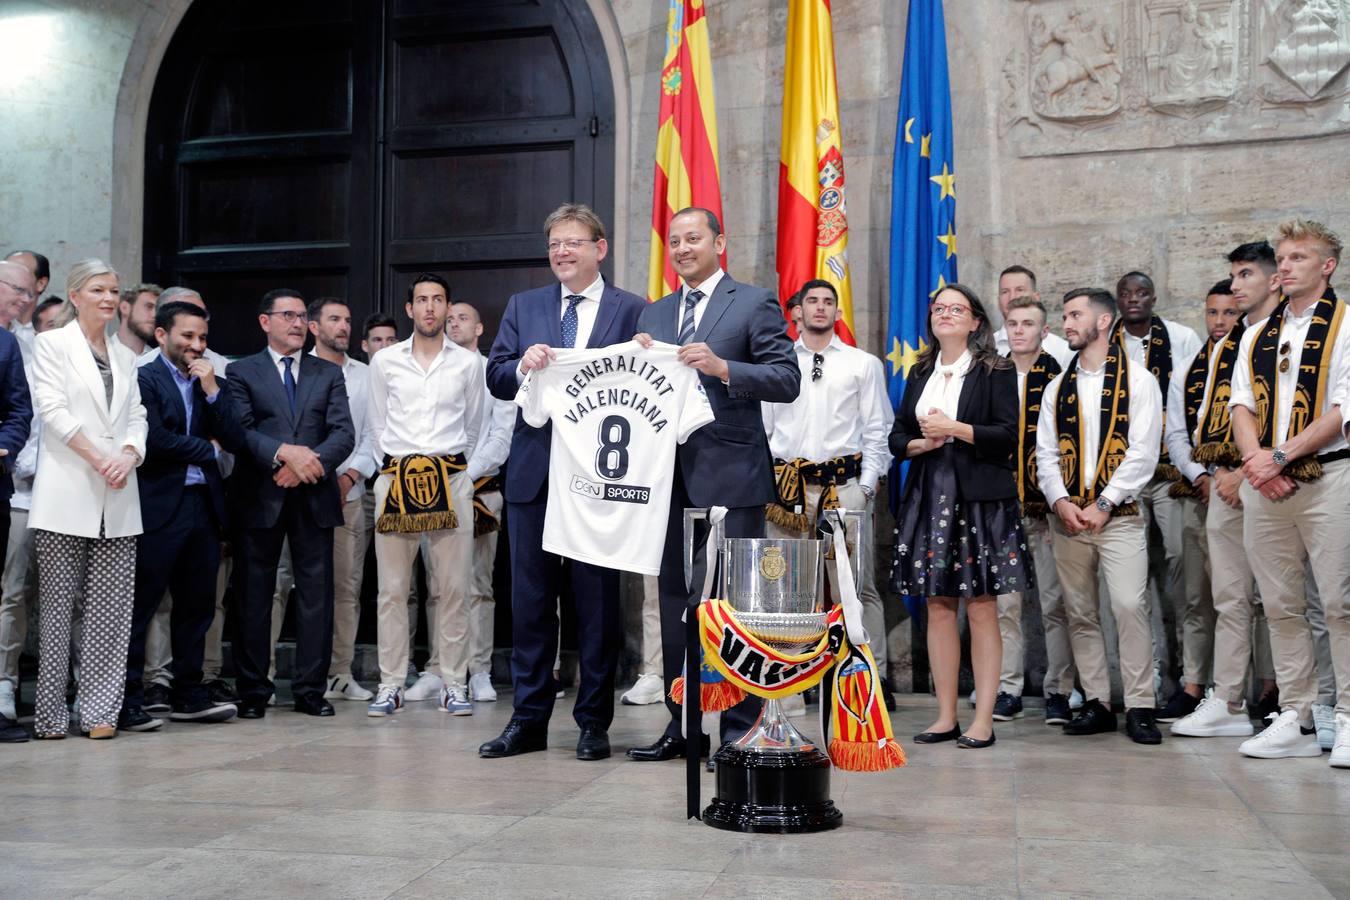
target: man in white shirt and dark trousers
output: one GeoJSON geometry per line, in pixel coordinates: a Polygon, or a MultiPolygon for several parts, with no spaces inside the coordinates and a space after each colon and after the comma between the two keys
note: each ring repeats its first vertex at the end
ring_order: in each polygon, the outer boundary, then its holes
{"type": "Polygon", "coordinates": [[[367,710],[371,717],[389,716],[402,709],[409,648],[407,604],[414,559],[423,544],[429,594],[437,598],[434,634],[440,671],[435,673],[444,683],[438,703],[440,710],[459,717],[473,714],[465,680],[469,662],[468,594],[472,579],[473,539],[473,485],[467,470],[467,455],[478,439],[486,392],[480,359],[451,340],[446,333],[450,289],[442,277],[427,272],[413,278],[405,308],[415,327],[412,337],[377,354],[371,360],[369,423],[375,446],[383,461],[375,487],[376,521],[375,549],[378,568],[378,648],[381,674],[378,694],[367,710]]]}
{"type": "MultiPolygon", "coordinates": [[[[487,394],[477,440],[469,454],[467,471],[474,488],[474,552],[469,614],[470,644],[469,669],[469,689],[471,701],[491,702],[498,698],[491,679],[495,616],[493,577],[503,503],[501,470],[508,457],[516,411],[515,405],[487,394]]],[[[477,355],[485,378],[488,357],[480,352],[478,342],[484,330],[478,309],[468,302],[455,302],[450,307],[449,334],[458,345],[477,355]]]]}
{"type": "Polygon", "coordinates": [[[1111,686],[1100,621],[1098,591],[1099,568],[1104,575],[1118,634],[1120,668],[1126,707],[1126,733],[1138,744],[1156,744],[1162,741],[1154,719],[1156,702],[1152,679],[1153,649],[1147,595],[1147,530],[1136,500],[1152,476],[1158,459],[1162,433],[1162,400],[1156,379],[1143,367],[1132,362],[1111,332],[1117,306],[1111,294],[1101,289],[1075,289],[1064,296],[1064,331],[1077,357],[1044,391],[1037,430],[1037,465],[1040,487],[1054,516],[1049,520],[1057,569],[1063,589],[1073,654],[1086,700],[1081,710],[1064,728],[1064,734],[1078,735],[1114,732],[1118,722],[1110,706],[1111,686]]]}
{"type": "MultiPolygon", "coordinates": [[[[890,463],[887,441],[892,416],[880,359],[843,342],[834,332],[840,314],[836,290],[827,280],[809,280],[799,291],[802,311],[800,335],[793,348],[801,374],[801,392],[792,403],[762,403],[763,419],[779,487],[779,500],[766,508],[766,530],[769,537],[798,538],[815,536],[821,510],[835,508],[860,511],[865,515],[862,534],[856,536],[862,576],[857,590],[864,605],[865,623],[881,676],[886,677],[885,611],[875,586],[872,517],[877,481],[890,463]]],[[[832,585],[837,592],[837,576],[833,563],[828,570],[832,585]]]]}

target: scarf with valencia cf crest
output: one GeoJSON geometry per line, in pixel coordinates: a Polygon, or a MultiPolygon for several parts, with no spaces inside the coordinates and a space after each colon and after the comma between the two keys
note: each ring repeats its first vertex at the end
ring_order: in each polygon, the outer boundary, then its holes
{"type": "MultiPolygon", "coordinates": [[[[1218,343],[1209,340],[1195,358],[1184,377],[1184,410],[1187,438],[1192,447],[1191,459],[1200,465],[1234,467],[1241,465],[1241,455],[1233,438],[1228,406],[1231,395],[1231,380],[1240,342],[1246,327],[1241,321],[1218,343]],[[1213,381],[1206,397],[1206,387],[1210,380],[1210,368],[1215,356],[1213,381]]],[[[1199,497],[1199,491],[1182,477],[1169,488],[1169,495],[1175,497],[1199,497]]]]}
{"type": "MultiPolygon", "coordinates": [[[[1170,336],[1162,317],[1152,315],[1149,334],[1145,342],[1145,366],[1158,382],[1164,402],[1164,434],[1166,433],[1165,408],[1172,375],[1173,359],[1170,336]]],[[[1168,481],[1178,481],[1181,477],[1179,470],[1171,463],[1165,439],[1161,443],[1159,460],[1154,475],[1168,481]]],[[[1113,339],[1118,341],[1123,351],[1127,348],[1123,318],[1114,325],[1113,339]]]]}
{"type": "Polygon", "coordinates": [[[1044,496],[1039,489],[1037,477],[1036,448],[1039,415],[1042,397],[1046,387],[1061,371],[1061,367],[1052,355],[1043,350],[1025,377],[1024,395],[1021,399],[1019,414],[1017,487],[1024,517],[1044,517],[1048,511],[1044,496]]]}
{"type": "MultiPolygon", "coordinates": [[[[1061,383],[1056,402],[1060,473],[1071,500],[1082,509],[1096,500],[1124,459],[1128,446],[1129,406],[1129,360],[1122,341],[1112,340],[1108,346],[1101,397],[1090,398],[1086,406],[1080,403],[1078,384],[1079,355],[1072,359],[1061,383]],[[1083,435],[1082,416],[1100,414],[1100,447],[1096,460],[1083,460],[1083,435]]],[[[1114,507],[1111,516],[1138,514],[1138,502],[1127,502],[1114,507]]]]}
{"type": "Polygon", "coordinates": [[[451,494],[451,476],[467,468],[464,454],[435,456],[419,455],[386,458],[379,474],[392,476],[387,495],[377,517],[376,529],[378,533],[413,533],[458,528],[458,519],[451,494]]]}
{"type": "MultiPolygon", "coordinates": [[[[1345,315],[1346,304],[1328,290],[1328,295],[1317,301],[1308,330],[1303,342],[1286,439],[1294,437],[1315,420],[1323,407],[1328,389],[1334,387],[1328,384],[1334,346],[1345,315]]],[[[1292,355],[1281,352],[1281,329],[1289,299],[1283,298],[1261,328],[1251,346],[1249,360],[1260,431],[1260,446],[1268,449],[1274,446],[1275,422],[1283,400],[1279,397],[1277,372],[1280,358],[1288,359],[1292,355]]],[[[1297,481],[1310,482],[1320,479],[1324,470],[1314,454],[1289,461],[1283,473],[1297,481]]]]}

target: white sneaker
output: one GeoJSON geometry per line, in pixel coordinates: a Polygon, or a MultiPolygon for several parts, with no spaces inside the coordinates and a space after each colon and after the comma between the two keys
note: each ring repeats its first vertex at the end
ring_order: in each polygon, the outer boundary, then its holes
{"type": "Polygon", "coordinates": [[[394,684],[381,684],[374,701],[368,707],[367,716],[372,717],[385,717],[390,716],[402,710],[404,706],[404,690],[401,686],[394,684]]]}
{"type": "Polygon", "coordinates": [[[12,721],[17,721],[14,685],[7,681],[0,681],[0,715],[12,721]]]}
{"type": "Polygon", "coordinates": [[[1350,715],[1342,714],[1335,715],[1336,729],[1336,736],[1331,752],[1329,763],[1332,767],[1350,768],[1350,715]]]}
{"type": "Polygon", "coordinates": [[[335,699],[355,701],[370,701],[374,695],[347,675],[338,675],[328,678],[328,685],[323,697],[331,700],[335,699]]]}
{"type": "Polygon", "coordinates": [[[1194,711],[1171,724],[1170,728],[1171,734],[1195,737],[1247,737],[1254,735],[1254,728],[1244,709],[1238,713],[1229,713],[1227,701],[1210,696],[1201,701],[1194,711]]]}
{"type": "Polygon", "coordinates": [[[473,716],[473,706],[463,685],[454,687],[448,686],[442,690],[438,702],[438,708],[442,711],[454,716],[473,716]]]}
{"type": "Polygon", "coordinates": [[[440,677],[430,672],[422,672],[416,682],[404,692],[404,699],[409,702],[430,700],[438,697],[444,687],[444,683],[440,677]]]}
{"type": "Polygon", "coordinates": [[[634,685],[621,696],[621,703],[627,705],[647,705],[662,702],[665,696],[663,676],[661,674],[645,673],[640,675],[634,685]]]}
{"type": "Polygon", "coordinates": [[[1071,710],[1077,710],[1081,709],[1084,703],[1084,698],[1081,692],[1076,688],[1071,691],[1069,699],[1069,705],[1071,710]]]}
{"type": "Polygon", "coordinates": [[[790,717],[804,717],[806,714],[806,707],[804,695],[800,693],[783,698],[780,702],[781,707],[786,715],[790,717]]]}
{"type": "Polygon", "coordinates": [[[1336,716],[1333,706],[1318,704],[1312,704],[1312,710],[1318,743],[1322,750],[1332,750],[1336,740],[1337,733],[1336,716]]]}
{"type": "Polygon", "coordinates": [[[493,687],[490,678],[490,674],[486,672],[481,672],[471,675],[469,685],[469,695],[473,701],[484,702],[495,702],[498,698],[497,693],[493,687]]]}
{"type": "Polygon", "coordinates": [[[1314,735],[1306,735],[1301,732],[1297,712],[1291,709],[1266,717],[1271,724],[1259,734],[1243,742],[1239,748],[1240,753],[1249,757],[1267,759],[1298,757],[1320,757],[1322,752],[1314,735]]]}

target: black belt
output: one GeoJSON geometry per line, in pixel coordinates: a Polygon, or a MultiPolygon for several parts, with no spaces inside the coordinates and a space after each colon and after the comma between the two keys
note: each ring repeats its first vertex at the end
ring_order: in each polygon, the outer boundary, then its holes
{"type": "Polygon", "coordinates": [[[1323,465],[1341,460],[1350,459],[1350,448],[1340,450],[1325,454],[1321,454],[1316,457],[1317,461],[1323,465]]]}
{"type": "Polygon", "coordinates": [[[462,453],[456,453],[452,454],[406,454],[400,457],[396,457],[385,454],[382,460],[381,469],[387,468],[396,460],[413,456],[424,456],[434,458],[446,458],[456,465],[461,466],[466,466],[466,456],[462,453]]]}
{"type": "MultiPolygon", "coordinates": [[[[839,485],[858,477],[861,471],[861,456],[837,457],[829,461],[802,463],[799,469],[802,480],[810,484],[824,485],[829,484],[839,485]]],[[[787,465],[786,460],[774,459],[775,466],[787,465]]]]}

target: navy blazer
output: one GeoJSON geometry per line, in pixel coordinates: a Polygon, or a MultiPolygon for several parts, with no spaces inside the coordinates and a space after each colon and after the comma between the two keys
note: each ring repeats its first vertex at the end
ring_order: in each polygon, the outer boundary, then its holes
{"type": "MultiPolygon", "coordinates": [[[[698,506],[750,507],[769,503],[776,495],[772,460],[763,423],[760,402],[790,403],[798,397],[801,376],[782,310],[771,291],[737,282],[725,273],[707,302],[691,342],[706,342],[712,351],[729,363],[728,385],[708,375],[699,376],[715,416],[715,421],[694,432],[678,449],[677,458],[689,499],[698,506]]],[[[637,327],[659,341],[675,344],[678,335],[681,294],[679,290],[644,308],[637,327]]]]}
{"type": "Polygon", "coordinates": [[[199,382],[193,383],[191,429],[186,428],[186,410],[177,384],[164,356],[157,356],[137,369],[141,398],[147,414],[146,458],[137,471],[143,525],[146,532],[158,530],[169,522],[182,499],[188,465],[198,465],[206,481],[219,526],[223,531],[228,522],[223,483],[212,438],[230,453],[239,454],[246,452],[243,430],[225,379],[217,378],[220,389],[214,403],[209,402],[199,382]]]}
{"type": "Polygon", "coordinates": [[[247,452],[241,456],[232,479],[237,523],[247,528],[270,528],[276,525],[288,492],[303,498],[318,528],[330,528],[343,524],[342,501],[336,479],[336,468],[351,454],[356,442],[342,369],[309,353],[302,353],[297,384],[296,413],[292,414],[281,378],[268,349],[229,364],[227,384],[240,418],[247,452]],[[325,474],[316,484],[284,489],[273,482],[275,454],[283,443],[306,445],[319,455],[325,474]]]}
{"type": "Polygon", "coordinates": [[[8,499],[13,493],[12,469],[29,436],[33,411],[30,390],[25,374],[19,342],[7,329],[0,329],[0,448],[7,450],[7,455],[0,458],[0,499],[8,499]]]}
{"type": "MultiPolygon", "coordinates": [[[[560,285],[556,284],[519,293],[510,298],[491,349],[486,374],[488,388],[495,397],[505,401],[514,401],[518,387],[516,370],[523,352],[536,343],[557,348],[561,343],[562,295],[560,285]]],[[[531,503],[539,498],[547,483],[551,437],[551,423],[538,429],[527,425],[518,410],[506,470],[505,499],[513,503],[531,503]]],[[[631,340],[638,330],[638,316],[647,304],[642,298],[606,283],[586,348],[599,348],[631,340]]]]}
{"type": "MultiPolygon", "coordinates": [[[[1017,498],[1014,456],[1017,450],[1020,395],[1018,389],[1016,369],[1010,364],[991,369],[977,362],[964,378],[954,420],[972,425],[974,444],[955,439],[951,444],[958,488],[964,500],[991,501],[1017,498]]],[[[922,437],[915,409],[932,370],[925,374],[911,373],[889,438],[889,446],[893,455],[903,461],[909,441],[922,437]]],[[[922,484],[921,467],[936,455],[936,450],[912,458],[904,490],[905,501],[922,484]]]]}

